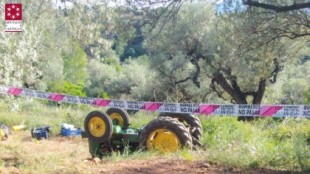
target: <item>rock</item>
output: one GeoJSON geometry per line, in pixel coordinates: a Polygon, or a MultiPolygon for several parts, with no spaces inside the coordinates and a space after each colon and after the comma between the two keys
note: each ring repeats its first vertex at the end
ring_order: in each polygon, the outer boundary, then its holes
{"type": "Polygon", "coordinates": [[[93,158],[94,163],[97,164],[101,163],[101,159],[96,157],[97,158],[93,158]]]}
{"type": "Polygon", "coordinates": [[[206,163],[201,163],[200,166],[202,168],[210,168],[212,166],[210,164],[206,163]]]}

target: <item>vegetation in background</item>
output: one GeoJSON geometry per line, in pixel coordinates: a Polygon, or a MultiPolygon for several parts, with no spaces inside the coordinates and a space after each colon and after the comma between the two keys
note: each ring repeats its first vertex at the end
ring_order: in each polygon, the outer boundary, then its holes
{"type": "Polygon", "coordinates": [[[305,103],[310,104],[310,90],[309,88],[305,95],[306,96],[305,103]]]}
{"type": "Polygon", "coordinates": [[[86,97],[86,93],[82,84],[74,84],[70,82],[66,81],[59,81],[61,82],[54,83],[51,90],[52,91],[65,94],[76,96],[86,97]]]}
{"type": "MultiPolygon", "coordinates": [[[[284,37],[273,39],[266,43],[273,32],[269,29],[287,24],[291,21],[300,21],[303,16],[301,12],[283,13],[284,14],[263,13],[265,9],[240,7],[224,1],[224,7],[203,1],[182,4],[176,14],[171,8],[166,9],[160,6],[143,10],[126,5],[109,6],[108,1],[93,1],[88,4],[78,3],[73,3],[67,8],[51,8],[51,1],[38,2],[31,0],[23,3],[24,7],[24,31],[22,35],[6,35],[3,29],[0,33],[0,37],[3,42],[0,47],[1,62],[0,71],[2,75],[0,79],[1,84],[11,85],[65,93],[72,88],[74,94],[98,97],[125,99],[175,102],[252,103],[270,102],[283,103],[296,103],[300,104],[306,100],[306,91],[309,86],[307,73],[299,70],[301,68],[307,71],[309,67],[309,44],[306,36],[291,40],[284,37]],[[33,20],[29,17],[38,9],[43,12],[33,20]],[[277,17],[263,25],[269,15],[277,17]],[[167,16],[170,9],[173,16],[167,16]],[[229,8],[240,8],[233,11],[229,8]],[[162,11],[163,15],[157,18],[162,11]],[[219,14],[219,8],[223,8],[219,14]]],[[[298,29],[292,24],[286,29],[290,32],[303,32],[309,29],[298,29]]]]}
{"type": "Polygon", "coordinates": [[[64,80],[76,84],[81,84],[83,87],[87,76],[86,68],[87,62],[87,55],[79,45],[78,43],[72,43],[72,50],[68,50],[63,52],[62,55],[64,63],[64,80]]]}

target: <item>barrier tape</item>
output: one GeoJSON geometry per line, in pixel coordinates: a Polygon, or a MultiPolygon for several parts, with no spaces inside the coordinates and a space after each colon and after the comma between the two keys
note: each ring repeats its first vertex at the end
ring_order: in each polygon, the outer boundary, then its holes
{"type": "Polygon", "coordinates": [[[187,113],[196,114],[211,115],[234,116],[249,116],[272,117],[299,117],[310,118],[310,105],[258,105],[236,104],[237,105],[229,104],[211,104],[179,103],[170,103],[156,102],[134,101],[114,100],[98,98],[91,98],[75,96],[72,96],[64,94],[44,92],[30,89],[23,88],[11,87],[0,85],[0,93],[9,95],[18,96],[25,96],[33,98],[48,100],[58,102],[68,103],[75,104],[83,104],[97,106],[102,107],[119,108],[133,110],[142,110],[156,112],[187,113]]]}

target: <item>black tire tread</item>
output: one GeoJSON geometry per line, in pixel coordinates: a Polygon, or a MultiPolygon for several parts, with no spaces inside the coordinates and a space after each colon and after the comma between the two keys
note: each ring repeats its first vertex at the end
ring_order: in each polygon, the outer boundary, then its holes
{"type": "Polygon", "coordinates": [[[113,113],[116,113],[120,114],[124,122],[124,127],[128,127],[130,124],[130,117],[126,110],[119,108],[109,108],[106,112],[109,116],[113,113]]]}
{"type": "Polygon", "coordinates": [[[198,142],[201,140],[202,132],[202,125],[200,119],[194,115],[190,114],[182,113],[161,113],[157,116],[160,117],[166,117],[179,118],[183,118],[190,126],[190,130],[191,136],[197,141],[193,141],[193,145],[195,146],[201,143],[198,142]]]}
{"type": "Polygon", "coordinates": [[[99,143],[108,141],[111,137],[113,132],[112,123],[112,122],[109,116],[106,114],[100,111],[95,111],[97,110],[90,112],[86,117],[84,121],[84,129],[87,136],[91,141],[99,142],[99,143]],[[97,116],[104,120],[106,125],[106,130],[104,135],[100,137],[95,137],[92,135],[91,134],[88,127],[88,123],[92,117],[97,116]]]}
{"type": "Polygon", "coordinates": [[[189,132],[188,128],[186,128],[184,124],[173,118],[169,117],[161,117],[157,118],[148,123],[141,132],[139,136],[139,147],[143,150],[148,150],[146,149],[147,139],[148,137],[154,130],[164,128],[169,130],[175,133],[178,137],[180,141],[182,148],[185,147],[186,147],[191,149],[193,145],[192,144],[192,138],[189,132]]]}

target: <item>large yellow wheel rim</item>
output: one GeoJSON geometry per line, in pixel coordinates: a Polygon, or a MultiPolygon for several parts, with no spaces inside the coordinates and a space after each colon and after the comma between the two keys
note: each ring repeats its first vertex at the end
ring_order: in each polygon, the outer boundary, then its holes
{"type": "Polygon", "coordinates": [[[122,117],[119,113],[113,112],[115,113],[110,114],[110,117],[112,121],[112,123],[120,126],[124,126],[124,121],[122,117]]]}
{"type": "Polygon", "coordinates": [[[97,116],[96,116],[92,118],[91,118],[88,123],[88,126],[90,134],[95,137],[101,137],[105,134],[106,130],[106,125],[104,121],[104,120],[97,116]]]}
{"type": "Polygon", "coordinates": [[[181,146],[179,138],[176,135],[176,134],[169,130],[165,129],[157,129],[150,134],[147,139],[147,149],[149,150],[153,149],[157,150],[161,152],[174,152],[178,150],[181,146]]]}

